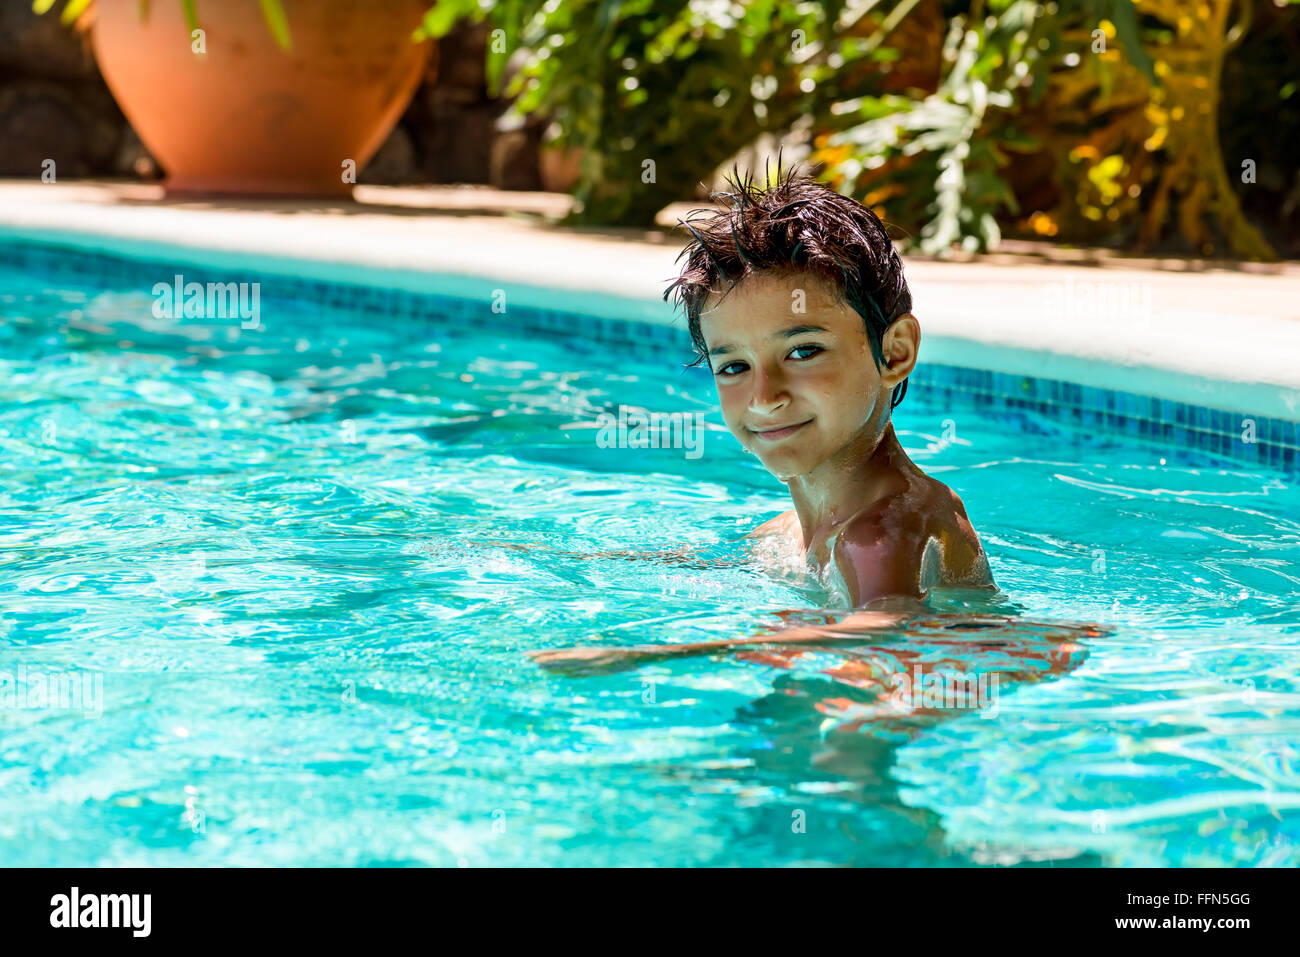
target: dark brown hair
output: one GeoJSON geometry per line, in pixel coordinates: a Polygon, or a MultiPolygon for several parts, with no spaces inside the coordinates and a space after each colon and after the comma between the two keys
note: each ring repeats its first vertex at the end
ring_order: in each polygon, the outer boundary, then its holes
{"type": "MultiPolygon", "coordinates": [[[[793,167],[783,175],[778,157],[776,177],[767,188],[756,185],[750,172],[742,178],[737,168],[725,179],[730,190],[711,194],[710,199],[724,201],[729,208],[696,209],[679,223],[694,237],[677,258],[688,257],[685,266],[663,295],[686,313],[691,337],[698,355],[691,367],[707,360],[707,347],[700,330],[699,316],[707,300],[726,283],[725,295],[745,278],[763,272],[808,271],[828,281],[841,302],[853,308],[864,320],[869,344],[878,368],[883,364],[882,341],[884,332],[895,319],[910,312],[912,303],[901,260],[883,224],[870,209],[828,187],[797,174],[793,167]]],[[[907,387],[906,379],[893,390],[891,409],[901,403],[907,387]]]]}

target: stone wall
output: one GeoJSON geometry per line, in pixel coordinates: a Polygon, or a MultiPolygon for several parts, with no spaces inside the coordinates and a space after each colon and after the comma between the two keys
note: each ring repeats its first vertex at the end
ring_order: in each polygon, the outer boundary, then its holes
{"type": "Polygon", "coordinates": [[[130,165],[123,169],[127,124],[100,77],[85,37],[60,25],[58,16],[34,16],[29,0],[0,0],[0,175],[40,177],[44,159],[57,157],[59,176],[130,175],[130,165]]]}
{"type": "MultiPolygon", "coordinates": [[[[59,177],[126,177],[155,180],[160,173],[113,100],[96,67],[87,35],[61,25],[56,12],[39,17],[32,13],[30,0],[0,0],[0,177],[40,177],[43,159],[57,157],[59,177]]],[[[542,125],[534,120],[515,129],[500,129],[507,102],[488,95],[484,63],[488,27],[465,24],[434,44],[427,76],[393,133],[359,177],[360,182],[381,184],[460,183],[490,184],[505,189],[541,189],[537,158],[542,125]]]]}
{"type": "Polygon", "coordinates": [[[487,183],[504,189],[540,189],[537,153],[542,131],[535,122],[514,130],[500,129],[508,101],[492,98],[488,92],[485,65],[488,25],[463,25],[435,43],[427,76],[388,141],[360,177],[360,182],[389,183],[487,183]]]}

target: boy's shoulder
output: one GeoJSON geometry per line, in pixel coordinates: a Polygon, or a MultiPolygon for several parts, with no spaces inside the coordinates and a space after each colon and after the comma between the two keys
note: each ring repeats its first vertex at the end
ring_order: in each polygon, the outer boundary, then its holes
{"type": "Polygon", "coordinates": [[[992,579],[982,545],[960,497],[951,488],[919,471],[907,478],[902,489],[873,503],[845,522],[837,536],[833,552],[836,563],[845,573],[875,581],[883,593],[922,593],[934,585],[992,585],[992,579]]]}
{"type": "Polygon", "coordinates": [[[843,524],[841,536],[852,535],[882,538],[916,536],[955,526],[959,520],[966,518],[965,507],[958,495],[943,483],[917,470],[914,474],[903,476],[901,487],[860,510],[843,524]]]}

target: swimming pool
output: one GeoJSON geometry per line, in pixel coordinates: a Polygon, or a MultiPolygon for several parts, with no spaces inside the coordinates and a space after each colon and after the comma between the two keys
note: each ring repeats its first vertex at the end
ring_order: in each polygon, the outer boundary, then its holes
{"type": "Polygon", "coordinates": [[[0,440],[3,444],[0,673],[24,692],[0,709],[0,860],[3,865],[1288,865],[1300,864],[1299,677],[1300,492],[1289,472],[1237,465],[1056,423],[1030,410],[991,410],[916,386],[896,414],[901,439],[920,466],[957,489],[982,536],[1007,610],[1035,620],[1097,621],[1109,629],[1074,646],[1031,633],[1016,648],[945,644],[943,632],[877,637],[868,648],[672,659],[610,674],[572,675],[541,670],[526,652],[578,644],[656,644],[739,637],[773,625],[778,611],[835,605],[819,581],[754,560],[741,536],[786,506],[785,490],[722,430],[707,374],[584,335],[522,335],[496,325],[486,305],[477,321],[410,323],[327,303],[266,298],[255,330],[234,319],[158,319],[148,286],[92,283],[0,270],[0,440]],[[954,710],[913,724],[864,720],[881,696],[864,674],[919,650],[1005,676],[994,709],[954,710]],[[625,406],[702,421],[700,453],[599,442],[601,415],[625,406]],[[78,708],[56,695],[61,679],[82,690],[78,708]],[[685,564],[652,553],[686,547],[685,564]]]}

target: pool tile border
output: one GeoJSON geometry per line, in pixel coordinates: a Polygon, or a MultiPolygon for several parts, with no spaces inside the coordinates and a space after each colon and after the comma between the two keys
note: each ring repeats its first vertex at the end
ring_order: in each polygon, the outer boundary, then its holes
{"type": "MultiPolygon", "coordinates": [[[[444,326],[447,322],[482,323],[486,319],[509,331],[555,336],[581,330],[583,340],[684,363],[694,355],[684,323],[660,324],[519,304],[497,314],[487,302],[449,295],[248,270],[210,269],[161,260],[148,260],[52,244],[0,241],[0,265],[63,281],[100,287],[138,286],[149,291],[157,281],[181,271],[189,282],[260,282],[263,302],[307,302],[401,320],[416,328],[444,326]]],[[[1051,423],[1083,429],[1098,437],[1112,436],[1160,446],[1169,454],[1205,465],[1239,464],[1278,470],[1292,477],[1300,473],[1300,422],[1241,413],[1116,390],[1081,385],[1067,381],[937,363],[922,363],[910,378],[910,390],[926,389],[929,399],[947,409],[995,411],[1036,417],[1033,426],[1051,423]]]]}

